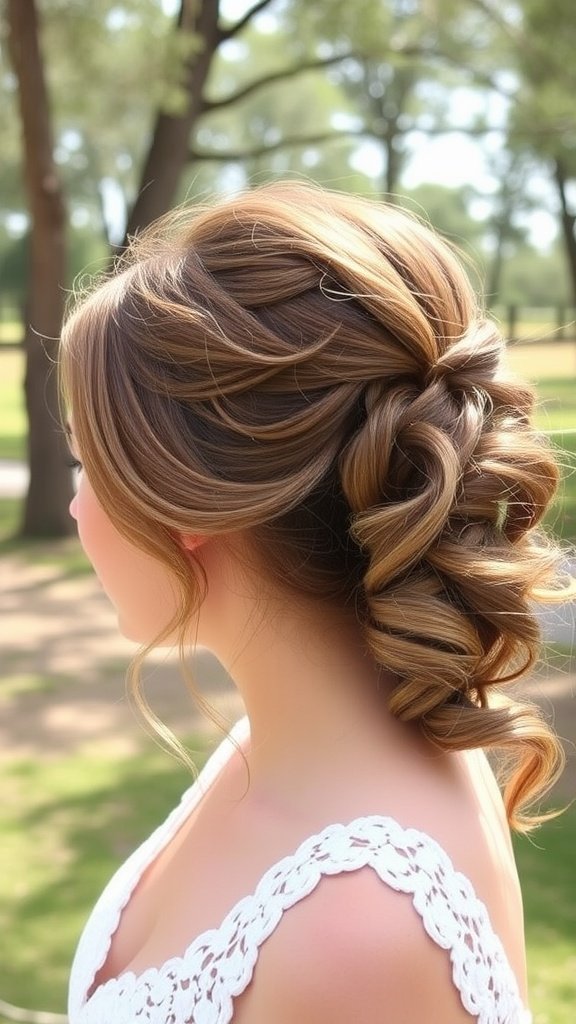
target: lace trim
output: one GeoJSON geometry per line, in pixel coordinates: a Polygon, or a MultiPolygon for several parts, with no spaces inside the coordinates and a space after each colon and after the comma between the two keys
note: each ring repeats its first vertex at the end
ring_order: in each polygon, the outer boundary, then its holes
{"type": "Polygon", "coordinates": [[[68,1011],[71,1021],[76,1020],[95,977],[106,961],[114,934],[119,926],[121,916],[145,870],[149,867],[172,839],[213,784],[229,759],[237,748],[249,735],[249,720],[245,717],[240,719],[208,760],[194,783],[182,795],[180,802],[151,835],[128,858],[113,876],[96,903],[79,941],[72,966],[69,986],[68,1011]]]}
{"type": "Polygon", "coordinates": [[[414,829],[404,829],[391,818],[372,816],[357,819],[349,825],[333,825],[302,843],[294,855],[284,858],[263,876],[253,895],[240,900],[218,928],[200,934],[181,957],[172,958],[159,968],[150,968],[138,975],[130,971],[98,988],[73,1019],[73,1024],[98,1024],[113,1019],[115,1024],[168,1024],[229,1024],[233,1014],[233,1000],[250,984],[260,945],[275,929],[285,911],[312,892],[324,876],[371,866],[383,882],[397,891],[409,894],[429,936],[450,954],[453,978],[466,1011],[478,1017],[478,1024],[528,1024],[531,1015],[523,1008],[516,981],[499,938],[493,932],[485,905],[477,898],[469,880],[455,870],[446,852],[429,836],[414,829]]]}

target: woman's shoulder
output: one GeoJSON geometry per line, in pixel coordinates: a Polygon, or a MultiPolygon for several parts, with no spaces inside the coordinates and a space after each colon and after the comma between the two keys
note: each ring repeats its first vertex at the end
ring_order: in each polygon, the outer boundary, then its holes
{"type": "MultiPolygon", "coordinates": [[[[416,875],[399,880],[401,852],[399,845],[388,847],[392,857],[376,850],[362,869],[350,871],[351,863],[340,859],[339,872],[324,874],[320,884],[289,910],[260,949],[254,980],[238,1002],[234,1019],[240,1024],[267,1024],[272,1018],[276,1024],[349,1024],[352,1019],[359,1024],[381,1020],[385,1006],[387,1020],[401,1020],[407,1024],[434,1023],[464,1024],[471,1019],[463,1000],[475,995],[464,986],[460,994],[452,979],[452,964],[466,972],[464,961],[469,951],[448,906],[440,900],[435,913],[423,914],[422,902],[432,899],[431,887],[416,884],[416,875]],[[383,883],[390,871],[396,873],[399,889],[383,883]],[[431,942],[426,932],[436,925],[436,941],[431,942]],[[410,889],[413,900],[405,898],[410,889]]],[[[493,950],[486,948],[487,958],[493,950]]]]}
{"type": "MultiPolygon", "coordinates": [[[[388,1019],[419,1022],[467,1022],[490,992],[500,992],[501,1005],[515,1008],[510,1020],[520,1020],[523,1011],[518,982],[524,987],[521,901],[505,816],[497,786],[485,756],[479,751],[459,755],[462,786],[452,791],[420,792],[412,784],[393,804],[391,814],[367,814],[345,824],[332,825],[303,843],[297,854],[265,877],[259,894],[273,911],[276,892],[289,893],[280,899],[291,911],[282,915],[259,952],[254,982],[241,997],[235,1020],[256,1024],[274,1019],[277,1024],[370,1021],[381,1019],[384,1004],[388,1019]],[[307,898],[294,899],[296,889],[307,898]]],[[[485,1021],[501,1020],[487,1009],[485,1021]]]]}

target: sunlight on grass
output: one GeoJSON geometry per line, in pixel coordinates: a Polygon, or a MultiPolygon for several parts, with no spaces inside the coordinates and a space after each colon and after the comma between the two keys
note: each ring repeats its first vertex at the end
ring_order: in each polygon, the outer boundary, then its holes
{"type": "Polygon", "coordinates": [[[556,431],[551,438],[562,473],[562,479],[557,499],[546,520],[556,534],[564,540],[576,541],[576,378],[572,376],[567,378],[560,377],[540,381],[538,385],[539,406],[537,416],[537,425],[545,431],[556,431]]]}
{"type": "Polygon", "coordinates": [[[72,537],[57,541],[42,541],[21,543],[18,547],[18,553],[27,564],[54,566],[59,570],[62,575],[69,579],[86,575],[92,572],[92,568],[77,539],[72,537]]]}
{"type": "Polygon", "coordinates": [[[0,683],[0,706],[14,698],[26,694],[55,692],[62,686],[67,686],[66,681],[49,676],[25,673],[12,674],[8,673],[3,673],[0,683]]]}
{"type": "Polygon", "coordinates": [[[10,543],[10,538],[13,537],[18,525],[20,506],[20,499],[12,498],[0,498],[0,550],[5,545],[10,543]]]}
{"type": "Polygon", "coordinates": [[[22,385],[24,369],[24,359],[23,352],[15,350],[2,351],[0,347],[0,458],[22,459],[25,455],[25,447],[24,440],[26,425],[22,385]]]}
{"type": "Polygon", "coordinates": [[[41,565],[54,566],[62,575],[70,579],[88,574],[93,570],[76,537],[53,541],[39,540],[22,540],[16,536],[20,520],[21,500],[12,498],[0,498],[0,556],[14,554],[27,565],[41,565]]]}
{"type": "MultiPolygon", "coordinates": [[[[0,933],[10,936],[10,956],[2,965],[2,997],[18,1005],[63,1012],[70,963],[80,930],[95,900],[117,866],[166,816],[192,781],[187,772],[154,747],[142,755],[120,758],[79,756],[47,762],[19,761],[4,769],[0,776],[0,836],[4,866],[0,876],[0,933]]],[[[199,768],[205,757],[205,742],[194,738],[187,746],[196,751],[199,768]]]]}
{"type": "Polygon", "coordinates": [[[23,327],[22,323],[16,320],[6,320],[0,319],[0,345],[4,344],[11,345],[21,343],[23,335],[23,327]]]}
{"type": "Polygon", "coordinates": [[[519,838],[514,842],[524,895],[531,1004],[534,1014],[534,1024],[573,1024],[576,1004],[576,894],[574,863],[574,851],[576,847],[576,805],[569,811],[540,829],[530,838],[519,838]]]}
{"type": "Polygon", "coordinates": [[[511,369],[516,373],[532,381],[541,382],[548,379],[569,378],[573,380],[576,373],[576,344],[572,342],[559,342],[552,339],[541,342],[535,342],[524,345],[513,345],[508,347],[507,354],[507,362],[511,369]]]}

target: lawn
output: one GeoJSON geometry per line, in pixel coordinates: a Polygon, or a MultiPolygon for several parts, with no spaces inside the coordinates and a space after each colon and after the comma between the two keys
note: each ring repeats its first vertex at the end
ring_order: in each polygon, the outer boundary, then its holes
{"type": "Polygon", "coordinates": [[[538,385],[538,392],[540,400],[539,423],[543,429],[551,432],[551,438],[558,451],[558,459],[563,469],[563,480],[556,506],[548,518],[556,533],[565,539],[576,541],[576,370],[574,376],[566,378],[554,378],[541,380],[538,385]]]}
{"type": "Polygon", "coordinates": [[[19,500],[15,498],[0,498],[0,553],[11,545],[10,539],[16,529],[20,504],[19,500]]]}
{"type": "Polygon", "coordinates": [[[24,409],[22,384],[24,369],[24,361],[22,351],[11,349],[2,351],[0,347],[0,458],[7,459],[23,459],[25,450],[24,440],[26,425],[24,409]]]}
{"type": "MultiPolygon", "coordinates": [[[[187,773],[151,744],[145,755],[125,757],[75,756],[52,761],[20,761],[3,766],[0,776],[0,842],[3,868],[0,874],[0,934],[10,937],[9,948],[4,952],[1,972],[0,997],[19,1006],[65,1012],[65,995],[71,957],[79,932],[92,904],[117,865],[163,819],[192,780],[187,773]]],[[[189,749],[197,749],[199,767],[206,756],[199,742],[190,742],[189,749]]]]}
{"type": "Polygon", "coordinates": [[[12,345],[20,342],[23,334],[23,327],[21,323],[14,319],[0,319],[0,344],[12,345]]]}
{"type": "Polygon", "coordinates": [[[56,541],[49,541],[42,539],[31,541],[23,541],[15,536],[18,527],[20,507],[20,500],[13,498],[0,498],[0,559],[4,554],[17,553],[24,564],[37,565],[41,564],[52,565],[56,564],[63,575],[70,579],[91,572],[91,567],[76,538],[72,537],[56,541]]]}
{"type": "Polygon", "coordinates": [[[530,838],[520,838],[515,841],[517,859],[524,895],[528,962],[531,1002],[535,1024],[574,1024],[576,1004],[576,890],[574,866],[574,852],[576,848],[576,805],[563,815],[544,826],[530,838]]]}

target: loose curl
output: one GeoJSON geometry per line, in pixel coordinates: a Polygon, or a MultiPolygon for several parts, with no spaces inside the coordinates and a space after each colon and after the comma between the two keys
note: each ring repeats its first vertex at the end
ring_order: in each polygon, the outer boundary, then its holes
{"type": "MultiPolygon", "coordinates": [[[[504,798],[511,825],[524,830],[544,817],[526,817],[525,808],[550,787],[562,768],[562,749],[538,709],[502,694],[502,685],[521,677],[533,664],[539,651],[539,632],[532,601],[557,599],[557,553],[536,530],[555,493],[559,473],[548,442],[531,425],[535,393],[505,371],[503,338],[479,308],[467,278],[449,247],[416,219],[396,209],[297,183],[269,185],[209,207],[174,214],[134,241],[113,275],[82,301],[64,327],[60,370],[82,459],[99,501],[122,534],[168,566],[183,593],[180,613],[165,635],[177,628],[182,655],[184,630],[202,599],[203,582],[176,540],[177,534],[248,531],[273,576],[297,592],[354,607],[375,661],[398,678],[388,704],[395,717],[418,722],[425,735],[442,749],[501,748],[507,754],[504,798]]],[[[131,683],[141,704],[136,670],[131,683]]]]}

